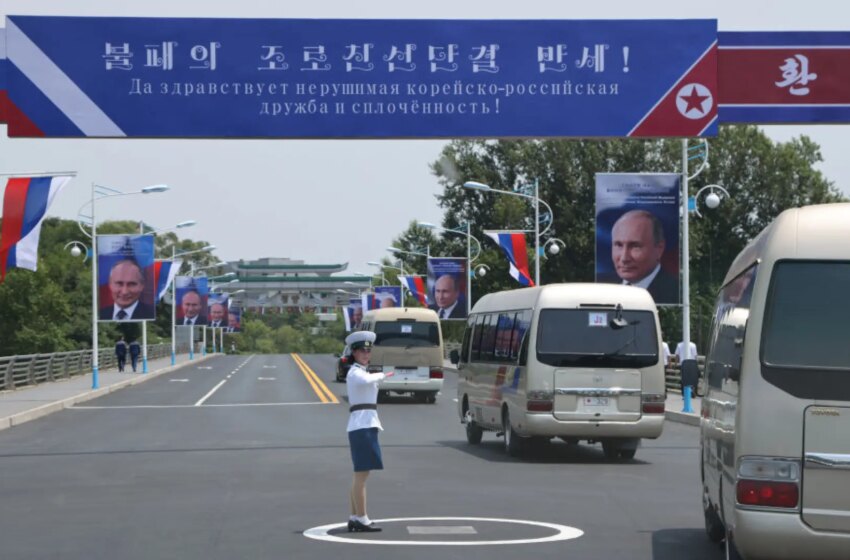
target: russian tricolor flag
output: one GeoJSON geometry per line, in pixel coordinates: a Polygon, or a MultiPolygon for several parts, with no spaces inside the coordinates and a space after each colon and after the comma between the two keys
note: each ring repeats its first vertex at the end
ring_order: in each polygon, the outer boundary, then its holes
{"type": "Polygon", "coordinates": [[[166,293],[182,264],[182,260],[156,260],[154,264],[154,272],[157,289],[156,302],[160,301],[166,293]]]}
{"type": "Polygon", "coordinates": [[[6,189],[3,202],[2,227],[0,231],[0,282],[4,281],[7,270],[13,268],[23,268],[35,271],[37,267],[37,256],[41,225],[48,209],[55,197],[71,178],[70,176],[57,176],[53,177],[25,177],[9,178],[6,189]]]}
{"type": "Polygon", "coordinates": [[[0,28],[0,123],[7,123],[6,106],[8,101],[7,84],[7,65],[8,63],[6,53],[5,28],[0,28]]]}
{"type": "Polygon", "coordinates": [[[424,277],[420,276],[401,276],[400,279],[406,288],[423,307],[427,307],[427,300],[426,296],[427,292],[424,277]]]}
{"type": "Polygon", "coordinates": [[[532,287],[535,285],[530,275],[525,234],[522,232],[515,232],[485,231],[484,233],[500,246],[506,255],[510,263],[510,275],[515,279],[523,286],[532,287]]]}

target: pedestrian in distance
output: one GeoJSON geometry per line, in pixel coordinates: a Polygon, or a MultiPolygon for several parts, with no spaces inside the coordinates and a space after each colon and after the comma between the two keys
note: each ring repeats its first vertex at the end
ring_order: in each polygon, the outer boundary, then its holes
{"type": "Polygon", "coordinates": [[[132,369],[134,373],[137,371],[137,365],[138,361],[141,351],[141,347],[137,340],[134,339],[129,345],[129,351],[131,362],[132,369]]]}
{"type": "Polygon", "coordinates": [[[123,335],[116,344],[115,347],[115,353],[119,372],[123,372],[125,367],[128,348],[123,335]]]}
{"type": "Polygon", "coordinates": [[[351,347],[354,360],[346,379],[350,410],[350,414],[347,429],[354,470],[353,480],[350,495],[350,515],[347,527],[349,532],[376,532],[382,529],[369,519],[366,510],[366,481],[371,471],[383,469],[382,455],[378,440],[378,432],[383,430],[377,412],[378,382],[392,376],[394,372],[381,373],[368,373],[372,346],[376,338],[376,333],[369,331],[359,331],[346,336],[345,343],[351,347]]]}

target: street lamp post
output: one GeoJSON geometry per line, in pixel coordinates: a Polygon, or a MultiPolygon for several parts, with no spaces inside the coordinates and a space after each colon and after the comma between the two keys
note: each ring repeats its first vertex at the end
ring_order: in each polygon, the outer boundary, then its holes
{"type": "Polygon", "coordinates": [[[472,283],[472,263],[481,255],[482,249],[480,241],[476,237],[471,234],[471,221],[466,221],[466,231],[444,228],[428,222],[420,222],[416,221],[417,225],[429,229],[462,235],[465,235],[467,239],[467,261],[468,271],[466,285],[467,291],[466,295],[467,311],[467,317],[471,311],[472,291],[471,285],[472,283]],[[471,244],[474,240],[477,246],[477,251],[475,257],[471,257],[471,244]]]}
{"type": "Polygon", "coordinates": [[[534,224],[535,265],[535,285],[540,285],[540,237],[548,231],[554,221],[554,214],[550,206],[539,198],[539,181],[535,179],[533,184],[534,196],[518,192],[507,191],[494,189],[488,185],[478,182],[472,181],[468,181],[463,184],[464,188],[521,197],[529,200],[533,202],[535,215],[534,224]],[[546,207],[550,217],[549,222],[544,230],[540,232],[540,218],[539,207],[541,203],[546,207]]]}
{"type": "Polygon", "coordinates": [[[78,226],[83,233],[91,238],[92,242],[92,389],[99,389],[99,362],[98,317],[97,297],[98,285],[96,205],[96,201],[105,198],[138,194],[147,194],[167,191],[170,188],[166,185],[154,185],[143,188],[137,191],[124,192],[108,187],[91,183],[91,200],[83,205],[78,212],[78,226]],[[90,219],[91,233],[86,232],[81,219],[90,219]],[[91,204],[91,216],[82,215],[82,209],[91,204]]]}
{"type": "MultiPolygon", "coordinates": [[[[150,235],[154,236],[158,233],[163,233],[177,229],[194,226],[197,222],[194,220],[186,220],[175,225],[174,227],[161,229],[155,228],[148,227],[152,230],[146,233],[144,230],[146,225],[143,221],[139,221],[140,235],[150,235]]],[[[142,374],[148,374],[148,354],[147,331],[147,319],[142,322],[142,343],[143,355],[142,374]]]]}
{"type": "MultiPolygon", "coordinates": [[[[176,282],[172,282],[172,324],[171,335],[172,341],[171,364],[176,365],[176,308],[177,304],[176,295],[176,282]]],[[[211,251],[216,249],[216,245],[209,245],[200,249],[188,251],[184,251],[179,253],[176,252],[176,244],[172,244],[170,247],[172,250],[172,263],[177,256],[186,256],[198,253],[211,251]]],[[[190,340],[190,354],[192,350],[193,342],[190,340]]],[[[167,249],[168,247],[163,248],[167,249]]]]}

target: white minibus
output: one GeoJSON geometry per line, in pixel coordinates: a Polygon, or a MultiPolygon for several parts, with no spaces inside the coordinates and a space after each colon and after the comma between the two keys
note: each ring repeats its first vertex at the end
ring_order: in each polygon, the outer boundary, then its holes
{"type": "Polygon", "coordinates": [[[376,332],[376,340],[373,346],[369,371],[395,372],[394,376],[383,380],[378,385],[379,395],[382,399],[391,392],[399,394],[410,394],[423,403],[434,403],[443,385],[443,344],[440,323],[436,312],[431,309],[396,307],[371,310],[365,313],[360,329],[376,332]]]}
{"type": "Polygon", "coordinates": [[[701,409],[701,469],[706,530],[712,541],[724,541],[727,558],[768,559],[850,559],[850,204],[839,203],[786,210],[739,254],[729,269],[718,297],[706,359],[707,387],[701,409]]]}
{"type": "Polygon", "coordinates": [[[458,368],[458,410],[470,444],[480,443],[484,430],[503,432],[506,451],[513,456],[520,455],[528,443],[559,437],[569,442],[600,442],[608,460],[633,459],[641,438],[657,438],[662,434],[665,400],[665,383],[659,324],[654,300],[645,289],[621,285],[577,283],[511,290],[484,295],[471,310],[460,351],[451,355],[458,368]]]}

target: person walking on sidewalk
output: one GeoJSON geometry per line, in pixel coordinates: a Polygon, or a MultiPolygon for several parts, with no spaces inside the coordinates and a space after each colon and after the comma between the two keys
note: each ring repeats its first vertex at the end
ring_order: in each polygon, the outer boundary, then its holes
{"type": "Polygon", "coordinates": [[[129,346],[129,350],[131,362],[132,369],[134,373],[137,371],[137,365],[138,361],[141,351],[141,347],[137,340],[134,339],[129,346]]]}
{"type": "Polygon", "coordinates": [[[376,333],[368,331],[359,331],[349,335],[344,342],[351,347],[354,363],[349,370],[346,380],[350,410],[350,414],[347,428],[354,471],[354,475],[350,495],[350,515],[347,527],[349,532],[373,532],[382,531],[369,518],[366,511],[366,481],[371,471],[383,469],[382,457],[378,439],[378,432],[383,429],[377,413],[378,382],[385,378],[393,376],[393,372],[383,373],[369,373],[367,369],[370,361],[372,346],[376,338],[376,333]]]}
{"type": "Polygon", "coordinates": [[[117,359],[118,369],[119,372],[123,372],[125,367],[128,347],[123,335],[116,344],[115,347],[115,354],[117,359]]]}

